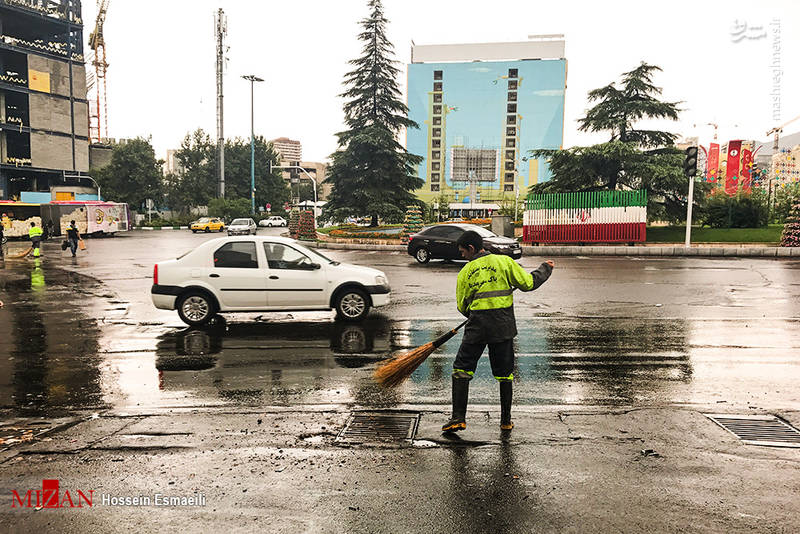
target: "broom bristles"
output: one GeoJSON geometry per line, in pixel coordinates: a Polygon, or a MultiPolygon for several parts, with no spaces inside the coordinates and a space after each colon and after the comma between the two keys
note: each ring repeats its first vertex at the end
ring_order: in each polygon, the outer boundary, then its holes
{"type": "Polygon", "coordinates": [[[379,366],[374,373],[375,380],[382,386],[390,388],[398,385],[405,381],[434,351],[436,347],[432,341],[413,350],[398,355],[393,358],[386,361],[379,366]]]}

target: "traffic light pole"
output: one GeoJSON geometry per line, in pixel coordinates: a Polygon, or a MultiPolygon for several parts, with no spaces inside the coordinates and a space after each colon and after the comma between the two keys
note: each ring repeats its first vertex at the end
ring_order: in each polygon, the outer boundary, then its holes
{"type": "Polygon", "coordinates": [[[685,158],[683,167],[685,176],[689,178],[689,184],[687,206],[686,233],[685,236],[685,247],[688,248],[691,246],[691,232],[692,216],[694,185],[694,178],[697,172],[698,147],[694,146],[688,146],[685,151],[685,158]]]}
{"type": "Polygon", "coordinates": [[[694,183],[694,176],[689,176],[689,186],[687,212],[687,218],[685,238],[685,247],[689,248],[691,244],[691,234],[692,212],[693,203],[694,183]]]}

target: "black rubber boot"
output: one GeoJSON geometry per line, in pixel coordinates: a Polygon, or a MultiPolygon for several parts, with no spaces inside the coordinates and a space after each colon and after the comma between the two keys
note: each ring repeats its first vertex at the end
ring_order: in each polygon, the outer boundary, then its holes
{"type": "Polygon", "coordinates": [[[465,419],[468,400],[469,385],[470,379],[458,378],[454,376],[452,379],[452,415],[450,419],[442,428],[442,432],[454,432],[466,429],[466,424],[465,419]]]}
{"type": "Polygon", "coordinates": [[[511,420],[511,412],[513,381],[500,381],[500,393],[501,415],[501,419],[500,426],[502,430],[508,431],[512,430],[514,426],[511,420]]]}

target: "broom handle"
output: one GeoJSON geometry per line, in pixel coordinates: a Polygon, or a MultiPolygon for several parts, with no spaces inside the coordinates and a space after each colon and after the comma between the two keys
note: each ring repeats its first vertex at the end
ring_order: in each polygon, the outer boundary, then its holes
{"type": "Polygon", "coordinates": [[[453,329],[438,338],[432,342],[434,348],[438,348],[449,340],[456,335],[457,331],[463,327],[469,321],[466,320],[453,329]]]}

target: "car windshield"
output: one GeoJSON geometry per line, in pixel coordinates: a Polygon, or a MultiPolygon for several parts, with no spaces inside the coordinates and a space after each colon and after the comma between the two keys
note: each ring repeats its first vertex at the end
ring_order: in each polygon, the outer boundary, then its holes
{"type": "Polygon", "coordinates": [[[319,252],[317,250],[300,245],[296,245],[304,252],[306,252],[313,256],[315,256],[333,265],[339,265],[340,262],[335,261],[325,256],[319,252]]]}
{"type": "Polygon", "coordinates": [[[464,226],[464,230],[471,230],[477,232],[480,236],[485,238],[488,237],[496,237],[498,236],[491,231],[480,226],[473,225],[464,226]]]}
{"type": "Polygon", "coordinates": [[[197,220],[198,223],[202,223],[209,222],[210,220],[209,218],[205,217],[197,220]]]}
{"type": "Polygon", "coordinates": [[[247,219],[236,219],[230,224],[235,225],[249,225],[249,220],[247,219]]]}

